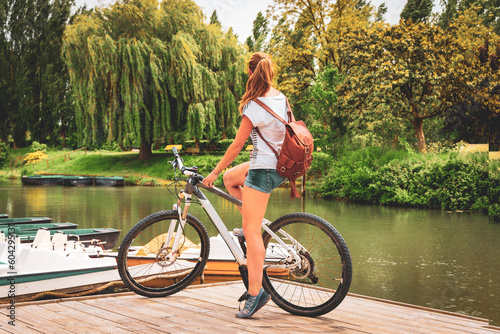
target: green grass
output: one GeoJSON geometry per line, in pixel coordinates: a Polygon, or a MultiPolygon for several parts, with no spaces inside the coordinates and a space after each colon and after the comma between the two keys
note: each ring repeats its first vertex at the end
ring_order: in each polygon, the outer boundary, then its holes
{"type": "MultiPolygon", "coordinates": [[[[25,150],[14,150],[10,161],[17,161],[15,168],[6,167],[1,170],[0,177],[9,178],[16,178],[22,175],[41,174],[62,174],[92,176],[122,176],[128,179],[129,183],[140,184],[150,184],[157,185],[174,178],[174,170],[168,162],[173,160],[173,154],[160,151],[153,152],[153,157],[147,160],[140,160],[138,152],[129,152],[119,153],[107,151],[82,151],[70,153],[68,158],[68,151],[48,151],[48,161],[44,160],[35,165],[23,166],[20,162],[23,155],[29,152],[25,150]]],[[[208,175],[223,156],[220,152],[209,155],[200,155],[196,156],[182,155],[185,166],[198,166],[201,175],[208,175]]],[[[241,153],[232,165],[238,164],[248,160],[248,153],[241,153]]],[[[218,179],[219,185],[222,181],[222,177],[218,179]]]]}

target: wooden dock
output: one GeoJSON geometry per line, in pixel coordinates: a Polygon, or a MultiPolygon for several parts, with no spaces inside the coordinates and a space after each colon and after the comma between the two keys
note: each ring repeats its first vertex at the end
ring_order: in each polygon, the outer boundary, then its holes
{"type": "Polygon", "coordinates": [[[271,302],[250,319],[235,319],[234,314],[238,307],[237,299],[244,291],[242,281],[193,286],[171,297],[150,299],[131,293],[127,293],[15,304],[15,326],[9,325],[7,305],[1,305],[0,318],[0,333],[79,333],[142,333],[146,334],[165,333],[278,333],[282,334],[301,333],[434,333],[491,333],[500,334],[499,328],[489,326],[486,320],[453,313],[354,295],[349,295],[339,307],[325,316],[310,318],[295,316],[283,311],[271,302]]]}

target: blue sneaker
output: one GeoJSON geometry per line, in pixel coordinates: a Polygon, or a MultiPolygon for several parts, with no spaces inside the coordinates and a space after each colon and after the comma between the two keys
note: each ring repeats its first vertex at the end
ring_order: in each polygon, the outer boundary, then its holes
{"type": "Polygon", "coordinates": [[[246,300],[244,308],[239,310],[235,315],[238,318],[249,318],[265,305],[267,304],[271,297],[265,290],[261,288],[257,296],[252,296],[246,292],[240,299],[239,301],[246,300]]]}

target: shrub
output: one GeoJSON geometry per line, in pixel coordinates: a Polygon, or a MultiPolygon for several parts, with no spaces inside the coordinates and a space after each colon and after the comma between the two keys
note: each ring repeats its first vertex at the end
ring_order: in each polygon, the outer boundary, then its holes
{"type": "Polygon", "coordinates": [[[7,165],[9,160],[10,153],[10,149],[8,145],[6,143],[2,142],[0,142],[0,168],[1,168],[7,165]]]}
{"type": "Polygon", "coordinates": [[[33,153],[40,151],[42,152],[46,152],[47,150],[47,146],[46,144],[42,144],[36,141],[33,141],[30,147],[30,152],[33,153]]]}
{"type": "Polygon", "coordinates": [[[115,152],[121,152],[121,149],[118,143],[117,142],[113,142],[109,143],[108,142],[101,145],[101,150],[103,150],[115,152]]]}
{"type": "Polygon", "coordinates": [[[333,161],[329,170],[328,177],[323,178],[317,192],[324,197],[337,197],[376,204],[409,206],[433,208],[441,208],[447,210],[471,210],[485,212],[496,213],[498,208],[491,203],[498,203],[500,188],[497,181],[493,181],[488,174],[488,161],[486,157],[479,156],[469,157],[459,156],[456,151],[449,151],[444,153],[423,155],[410,152],[405,153],[385,150],[377,147],[370,147],[366,149],[348,152],[338,159],[333,161]]]}
{"type": "Polygon", "coordinates": [[[45,159],[48,157],[47,154],[42,151],[37,151],[35,152],[29,153],[23,160],[25,165],[36,164],[45,159]]]}

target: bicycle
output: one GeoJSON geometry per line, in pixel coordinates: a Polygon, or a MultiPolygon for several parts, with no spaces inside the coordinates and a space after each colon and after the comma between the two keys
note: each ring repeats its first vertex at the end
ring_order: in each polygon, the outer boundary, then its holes
{"type": "MultiPolygon", "coordinates": [[[[206,190],[231,202],[240,207],[242,202],[216,187],[205,187],[197,167],[185,167],[179,154],[174,147],[174,161],[170,161],[175,171],[175,190],[178,184],[177,169],[188,178],[183,190],[178,193],[172,193],[178,198],[173,210],[161,211],[145,217],[132,228],[125,237],[119,249],[117,258],[119,274],[125,285],[137,294],[149,297],[164,297],[180,291],[188,286],[196,278],[202,274],[209,256],[210,245],[209,236],[203,223],[188,211],[194,197],[198,200],[224,240],[237,262],[244,284],[248,289],[248,281],[246,267],[246,248],[243,234],[233,238],[214,208],[200,189],[206,190]]],[[[272,223],[265,219],[262,224],[264,244],[266,248],[266,257],[264,265],[263,287],[271,296],[275,304],[293,314],[313,317],[325,314],[337,307],[346,296],[350,286],[352,275],[352,265],[348,247],[339,232],[327,221],[317,216],[307,213],[291,213],[280,217],[272,223]]]]}

